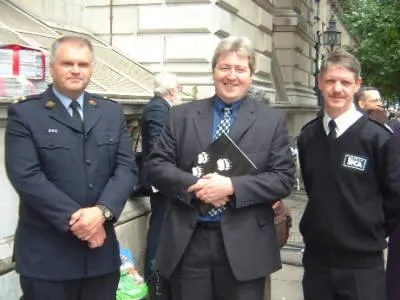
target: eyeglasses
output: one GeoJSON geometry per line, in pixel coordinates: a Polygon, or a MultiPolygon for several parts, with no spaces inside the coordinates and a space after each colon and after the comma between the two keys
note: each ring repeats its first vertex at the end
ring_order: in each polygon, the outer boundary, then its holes
{"type": "Polygon", "coordinates": [[[371,99],[365,100],[368,102],[377,103],[378,102],[382,102],[382,99],[381,98],[377,98],[375,99],[371,99]]]}

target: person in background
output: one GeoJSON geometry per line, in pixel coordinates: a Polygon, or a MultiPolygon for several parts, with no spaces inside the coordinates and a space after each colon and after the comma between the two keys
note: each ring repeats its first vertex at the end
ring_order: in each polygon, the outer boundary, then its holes
{"type": "Polygon", "coordinates": [[[356,93],[354,97],[354,101],[357,107],[360,111],[365,113],[373,119],[387,127],[395,136],[400,142],[400,122],[395,119],[389,120],[389,113],[384,109],[383,104],[379,90],[375,87],[370,86],[366,86],[360,88],[356,93]]]}
{"type": "MultiPolygon", "coordinates": [[[[355,96],[355,100],[361,110],[366,110],[366,112],[370,118],[382,124],[391,130],[396,141],[400,144],[400,123],[398,120],[394,119],[389,120],[388,114],[383,108],[380,94],[377,88],[373,87],[361,87],[355,96]]],[[[395,230],[393,230],[389,238],[388,252],[386,268],[386,278],[387,300],[396,300],[400,299],[400,287],[399,283],[400,273],[400,228],[397,226],[395,230]]]]}
{"type": "Polygon", "coordinates": [[[386,127],[391,131],[393,130],[387,125],[388,119],[388,115],[386,111],[385,110],[377,109],[370,109],[366,111],[366,114],[372,119],[386,127]]]}
{"type": "Polygon", "coordinates": [[[281,267],[280,255],[274,223],[273,202],[290,195],[294,184],[294,168],[284,114],[262,102],[247,96],[255,68],[255,51],[248,38],[231,36],[220,41],[215,50],[212,62],[212,70],[215,92],[213,97],[184,104],[172,108],[165,128],[149,157],[146,164],[150,182],[167,197],[168,202],[156,258],[156,263],[161,275],[170,280],[173,300],[263,300],[266,277],[281,267]],[[227,133],[256,166],[257,170],[241,176],[227,177],[214,173],[198,178],[192,174],[192,168],[197,156],[212,142],[223,133],[227,133]],[[212,209],[200,212],[204,204],[211,204],[212,209]]]}
{"type": "Polygon", "coordinates": [[[303,260],[304,271],[303,284],[304,300],[386,300],[385,276],[383,251],[386,247],[386,238],[396,227],[400,219],[400,163],[399,146],[387,128],[373,121],[356,109],[353,101],[354,95],[361,85],[361,69],[359,61],[352,55],[344,50],[338,49],[327,54],[321,66],[319,77],[319,86],[324,96],[324,115],[313,120],[304,126],[298,139],[298,146],[301,170],[308,201],[300,223],[300,229],[305,245],[303,260]]]}
{"type": "Polygon", "coordinates": [[[115,300],[119,278],[120,256],[114,225],[137,181],[137,169],[132,151],[132,143],[128,135],[122,108],[118,103],[84,92],[91,78],[94,62],[92,46],[89,40],[74,36],[64,36],[55,41],[51,48],[50,67],[53,83],[43,94],[33,95],[9,107],[5,139],[5,157],[7,174],[19,197],[19,218],[15,236],[15,250],[16,270],[20,275],[20,282],[24,300],[42,300],[46,299],[69,300],[115,300]]]}
{"type": "MultiPolygon", "coordinates": [[[[143,111],[141,120],[142,146],[143,157],[146,158],[152,150],[162,131],[167,119],[168,113],[171,107],[180,102],[180,92],[181,88],[176,75],[168,72],[162,72],[155,77],[154,86],[154,96],[146,105],[143,111]]],[[[145,258],[145,265],[144,270],[145,280],[149,280],[149,278],[155,271],[155,256],[160,232],[162,228],[162,224],[167,204],[167,199],[163,194],[154,188],[150,196],[151,209],[151,213],[147,235],[147,242],[145,258]]],[[[164,279],[162,283],[163,293],[168,294],[168,284],[164,279]]],[[[141,176],[144,176],[144,182],[148,181],[146,177],[146,169],[141,176]]],[[[154,287],[151,283],[149,287],[154,287]]]]}
{"type": "Polygon", "coordinates": [[[382,99],[379,91],[376,87],[370,86],[363,86],[365,87],[360,87],[354,96],[354,100],[356,107],[360,109],[362,111],[366,112],[370,110],[384,110],[382,99]]]}

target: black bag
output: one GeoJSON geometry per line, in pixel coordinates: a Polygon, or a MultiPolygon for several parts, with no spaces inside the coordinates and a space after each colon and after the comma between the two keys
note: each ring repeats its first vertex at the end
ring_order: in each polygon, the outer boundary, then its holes
{"type": "Polygon", "coordinates": [[[144,169],[144,162],[145,158],[143,157],[143,153],[137,151],[141,134],[141,127],[139,127],[139,131],[135,142],[134,152],[136,164],[139,170],[139,181],[137,185],[135,186],[132,194],[131,197],[145,197],[150,196],[151,192],[151,185],[148,183],[144,169]]]}
{"type": "Polygon", "coordinates": [[[148,300],[172,300],[170,284],[167,280],[160,276],[158,271],[154,271],[149,277],[147,282],[149,290],[149,293],[148,300]]]}

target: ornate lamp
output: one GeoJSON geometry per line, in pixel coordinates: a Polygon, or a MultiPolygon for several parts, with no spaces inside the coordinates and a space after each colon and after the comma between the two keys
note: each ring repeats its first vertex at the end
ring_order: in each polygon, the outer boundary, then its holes
{"type": "Polygon", "coordinates": [[[334,16],[332,16],[329,21],[326,31],[323,32],[323,45],[328,46],[330,47],[330,51],[334,51],[333,50],[335,46],[340,46],[341,44],[341,32],[337,31],[336,22],[334,16]]]}

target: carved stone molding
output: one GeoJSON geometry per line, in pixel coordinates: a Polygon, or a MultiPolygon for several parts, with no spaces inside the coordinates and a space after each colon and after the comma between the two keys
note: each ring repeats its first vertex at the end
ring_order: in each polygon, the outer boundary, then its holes
{"type": "Polygon", "coordinates": [[[312,25],[308,24],[306,20],[299,15],[298,13],[291,9],[280,9],[276,11],[274,24],[275,26],[274,31],[279,32],[285,32],[289,31],[302,33],[305,38],[309,39],[310,43],[314,43],[316,39],[316,35],[312,25]]]}

